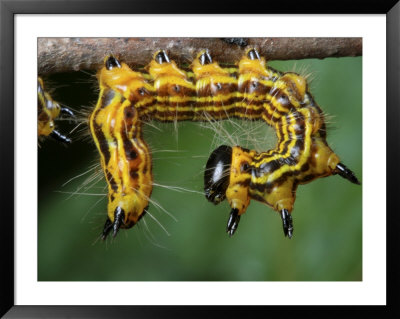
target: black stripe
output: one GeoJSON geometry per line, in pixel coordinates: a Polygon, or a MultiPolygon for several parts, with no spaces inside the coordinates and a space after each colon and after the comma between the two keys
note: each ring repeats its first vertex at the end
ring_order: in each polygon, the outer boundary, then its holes
{"type": "Polygon", "coordinates": [[[108,169],[105,169],[106,175],[105,173],[108,182],[110,185],[113,191],[116,192],[118,191],[118,186],[115,181],[111,173],[110,173],[108,169]]]}
{"type": "MultiPolygon", "coordinates": [[[[105,89],[105,90],[102,96],[101,97],[101,104],[100,108],[104,108],[111,104],[112,101],[115,95],[115,91],[110,89],[105,89]]],[[[124,98],[121,96],[122,97],[121,102],[122,103],[124,98]]]]}
{"type": "Polygon", "coordinates": [[[108,142],[101,128],[102,127],[98,125],[95,120],[98,112],[100,111],[98,109],[95,114],[93,118],[94,126],[94,133],[100,147],[100,152],[102,153],[104,157],[105,165],[107,165],[109,161],[111,156],[110,154],[108,142]]]}

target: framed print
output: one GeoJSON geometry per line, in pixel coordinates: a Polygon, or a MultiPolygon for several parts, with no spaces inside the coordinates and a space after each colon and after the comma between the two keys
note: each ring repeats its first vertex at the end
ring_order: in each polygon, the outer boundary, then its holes
{"type": "Polygon", "coordinates": [[[395,302],[394,218],[393,187],[397,163],[396,140],[398,92],[399,4],[350,6],[345,16],[335,8],[328,12],[311,6],[307,16],[304,8],[286,12],[277,5],[240,15],[236,9],[225,11],[216,4],[213,12],[185,8],[177,3],[165,5],[137,1],[120,13],[116,2],[47,2],[42,12],[38,8],[40,1],[27,3],[1,1],[1,123],[3,202],[2,315],[9,318],[25,316],[114,317],[190,316],[212,312],[219,316],[256,311],[267,315],[285,312],[302,316],[314,305],[316,314],[329,308],[341,315],[375,311],[382,318],[398,312],[395,302]],[[37,114],[32,102],[38,96],[37,114]]]}

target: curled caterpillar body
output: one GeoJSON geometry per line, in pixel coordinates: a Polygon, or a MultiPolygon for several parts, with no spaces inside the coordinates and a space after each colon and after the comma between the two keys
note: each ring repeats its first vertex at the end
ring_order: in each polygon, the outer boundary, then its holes
{"type": "Polygon", "coordinates": [[[66,114],[74,118],[73,112],[69,108],[61,107],[59,103],[53,100],[49,93],[45,91],[43,80],[38,76],[38,136],[50,136],[56,140],[68,144],[72,141],[67,137],[58,132],[55,128],[54,120],[62,113],[66,114]]]}
{"type": "Polygon", "coordinates": [[[255,49],[249,49],[239,62],[237,67],[223,68],[213,61],[208,51],[201,51],[191,65],[192,72],[183,71],[162,51],[156,52],[153,59],[147,67],[148,74],[133,71],[125,64],[110,56],[105,59],[105,65],[99,73],[100,97],[90,119],[91,132],[101,156],[101,161],[108,185],[109,191],[108,217],[103,234],[104,239],[112,228],[114,236],[120,228],[131,228],[145,212],[152,187],[151,158],[142,136],[142,122],[152,119],[165,122],[180,121],[211,121],[235,118],[250,120],[262,120],[275,129],[279,141],[274,149],[259,153],[236,146],[221,146],[214,151],[207,162],[204,182],[206,198],[215,204],[227,199],[232,209],[226,230],[231,236],[236,231],[241,215],[245,213],[251,199],[263,202],[281,214],[285,235],[291,237],[293,233],[292,219],[290,214],[293,208],[297,186],[321,177],[338,174],[355,183],[359,183],[354,174],[341,163],[337,155],[331,150],[326,141],[326,131],[323,113],[308,91],[306,79],[294,73],[282,73],[267,67],[265,61],[255,49]],[[134,150],[134,156],[127,155],[134,150]]]}
{"type": "Polygon", "coordinates": [[[104,240],[112,229],[114,238],[120,228],[130,228],[142,217],[145,212],[152,189],[151,156],[147,146],[142,138],[137,109],[134,105],[135,99],[127,100],[121,94],[106,87],[101,87],[99,99],[95,109],[90,117],[90,129],[96,145],[101,155],[101,162],[108,186],[108,215],[102,236],[104,240]]]}

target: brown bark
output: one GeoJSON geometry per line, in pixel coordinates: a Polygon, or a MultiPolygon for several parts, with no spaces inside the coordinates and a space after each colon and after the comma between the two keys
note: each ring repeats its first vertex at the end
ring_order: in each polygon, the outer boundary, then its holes
{"type": "Polygon", "coordinates": [[[38,38],[38,74],[47,74],[67,71],[90,70],[96,70],[102,67],[104,57],[110,54],[114,54],[130,66],[144,66],[148,64],[154,52],[160,49],[166,49],[170,58],[181,64],[190,64],[198,51],[202,49],[209,49],[213,58],[220,63],[233,63],[239,60],[243,54],[245,46],[258,48],[260,55],[269,60],[292,60],[311,58],[358,56],[362,55],[362,38],[250,38],[237,41],[226,41],[216,38],[38,38]]]}

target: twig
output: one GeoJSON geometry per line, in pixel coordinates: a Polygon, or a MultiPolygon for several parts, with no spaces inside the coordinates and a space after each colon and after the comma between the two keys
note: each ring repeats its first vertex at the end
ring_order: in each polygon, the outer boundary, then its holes
{"type": "Polygon", "coordinates": [[[160,49],[166,49],[171,59],[181,63],[190,64],[198,51],[202,49],[209,49],[214,59],[221,63],[235,63],[243,54],[245,46],[257,48],[262,56],[269,60],[293,60],[309,58],[316,58],[320,59],[328,57],[362,56],[362,38],[242,38],[238,39],[234,38],[225,39],[211,38],[38,38],[38,74],[47,74],[67,71],[90,70],[97,70],[102,66],[104,57],[112,53],[131,66],[144,66],[148,64],[154,52],[160,49]]]}

